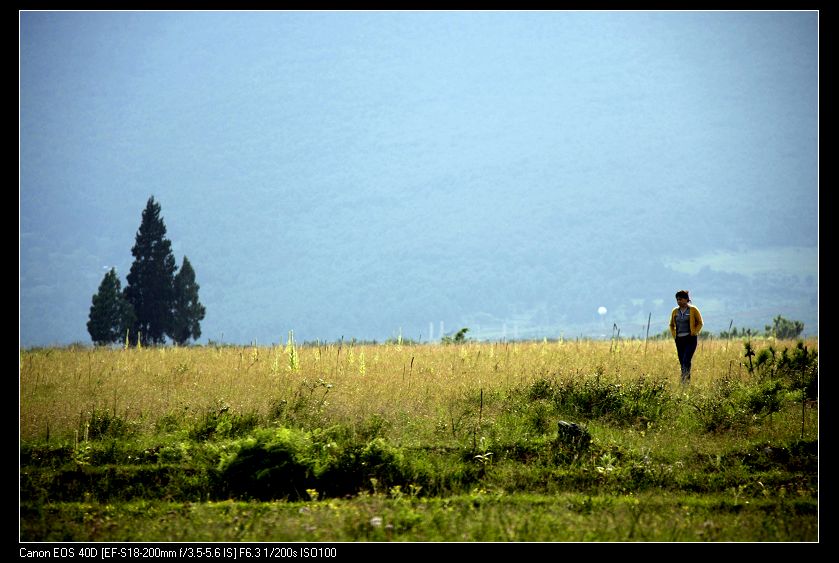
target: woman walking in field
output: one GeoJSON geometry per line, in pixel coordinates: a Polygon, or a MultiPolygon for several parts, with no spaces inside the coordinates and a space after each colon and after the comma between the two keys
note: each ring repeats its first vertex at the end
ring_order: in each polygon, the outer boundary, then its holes
{"type": "Polygon", "coordinates": [[[681,384],[688,384],[690,380],[691,361],[697,347],[698,335],[703,327],[703,321],[699,310],[692,304],[687,290],[680,290],[675,294],[677,306],[672,312],[670,322],[670,330],[674,338],[681,367],[681,384]]]}

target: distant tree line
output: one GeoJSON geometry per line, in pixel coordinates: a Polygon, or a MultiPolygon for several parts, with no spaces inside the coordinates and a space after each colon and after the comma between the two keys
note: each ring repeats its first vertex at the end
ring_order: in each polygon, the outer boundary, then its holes
{"type": "Polygon", "coordinates": [[[131,251],[134,259],[127,277],[127,286],[123,289],[114,267],[105,275],[96,294],[93,295],[87,328],[94,343],[104,345],[123,341],[141,345],[164,344],[167,336],[177,344],[185,344],[191,339],[198,339],[201,334],[200,322],[205,318],[205,307],[200,303],[194,269],[185,255],[179,271],[171,247],[171,242],[166,236],[166,226],[160,214],[161,208],[152,195],[148,201],[131,251]]]}
{"type": "MultiPolygon", "coordinates": [[[[795,339],[799,337],[804,329],[804,323],[797,320],[790,320],[778,315],[773,320],[773,325],[765,325],[763,332],[760,329],[731,327],[727,330],[720,331],[717,337],[722,339],[756,337],[760,336],[773,337],[779,339],[795,339]]],[[[650,337],[656,339],[672,339],[672,334],[669,329],[665,329],[662,333],[650,337]]],[[[700,334],[700,338],[715,338],[714,334],[708,331],[703,330],[700,334]]]]}
{"type": "MultiPolygon", "coordinates": [[[[773,320],[773,325],[765,325],[763,335],[769,337],[774,337],[778,339],[794,339],[799,337],[804,330],[804,326],[803,322],[796,320],[790,320],[778,315],[773,320]]],[[[759,329],[739,329],[734,327],[726,331],[722,331],[718,334],[720,338],[730,338],[756,336],[760,335],[759,329]]]]}

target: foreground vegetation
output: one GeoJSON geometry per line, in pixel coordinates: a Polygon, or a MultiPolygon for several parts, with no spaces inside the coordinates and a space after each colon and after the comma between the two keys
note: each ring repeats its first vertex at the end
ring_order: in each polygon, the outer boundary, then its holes
{"type": "Polygon", "coordinates": [[[342,343],[297,347],[290,336],[287,346],[116,349],[84,348],[25,350],[20,353],[20,536],[25,541],[818,541],[818,462],[817,357],[816,342],[703,340],[696,355],[691,386],[682,388],[671,341],[479,343],[468,342],[446,345],[359,345],[342,343]]]}

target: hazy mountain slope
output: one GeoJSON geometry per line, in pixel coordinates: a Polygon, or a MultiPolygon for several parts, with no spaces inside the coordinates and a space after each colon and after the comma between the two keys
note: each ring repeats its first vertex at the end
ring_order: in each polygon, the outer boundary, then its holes
{"type": "Polygon", "coordinates": [[[22,22],[21,70],[20,319],[22,345],[85,341],[90,298],[111,264],[125,280],[140,214],[150,194],[160,202],[178,264],[186,253],[194,267],[207,313],[202,340],[277,342],[293,328],[298,340],[353,338],[422,337],[470,325],[474,337],[533,337],[609,333],[614,322],[637,334],[651,312],[656,333],[664,328],[676,289],[689,288],[714,332],[735,325],[761,328],[777,314],[805,321],[808,333],[817,331],[817,140],[815,26],[812,18],[761,14],[509,14],[285,13],[261,18],[243,14],[129,14],[116,20],[113,14],[36,15],[22,22]],[[788,248],[810,258],[790,265],[788,248]]]}

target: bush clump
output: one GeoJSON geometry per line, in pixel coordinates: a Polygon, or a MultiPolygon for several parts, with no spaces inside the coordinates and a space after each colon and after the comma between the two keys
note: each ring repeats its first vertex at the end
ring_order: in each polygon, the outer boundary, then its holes
{"type": "Polygon", "coordinates": [[[261,500],[283,499],[295,500],[306,498],[306,489],[312,487],[315,471],[314,465],[309,456],[311,441],[307,434],[281,428],[274,430],[260,430],[240,444],[237,451],[223,458],[219,465],[220,479],[220,495],[261,500]]]}

